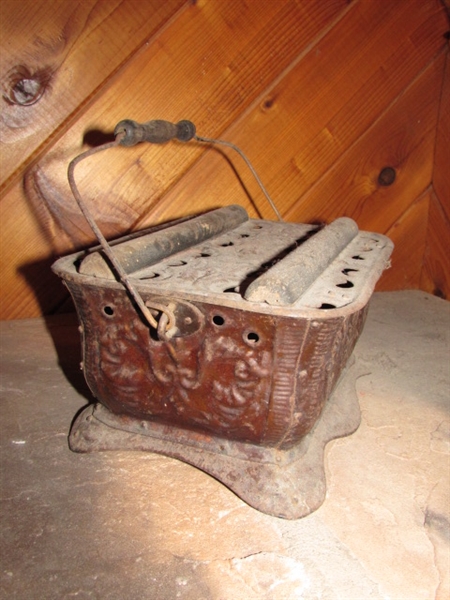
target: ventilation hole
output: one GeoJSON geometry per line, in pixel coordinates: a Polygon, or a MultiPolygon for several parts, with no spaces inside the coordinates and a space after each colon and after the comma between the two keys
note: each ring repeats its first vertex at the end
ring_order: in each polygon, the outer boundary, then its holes
{"type": "Polygon", "coordinates": [[[160,277],[160,274],[158,273],[152,273],[148,275],[140,278],[140,280],[144,280],[153,279],[160,277]]]}
{"type": "Polygon", "coordinates": [[[347,275],[352,272],[358,272],[358,269],[348,268],[346,268],[341,271],[344,275],[347,275]]]}
{"type": "Polygon", "coordinates": [[[364,260],[364,257],[362,257],[359,255],[355,255],[351,257],[355,260],[364,260]]]}
{"type": "Polygon", "coordinates": [[[225,321],[225,319],[220,315],[214,315],[212,319],[213,323],[218,326],[220,326],[224,325],[225,321]]]}
{"type": "Polygon", "coordinates": [[[231,241],[226,243],[221,244],[222,247],[227,247],[232,246],[235,244],[231,241]]]}
{"type": "Polygon", "coordinates": [[[202,258],[209,257],[212,255],[209,253],[204,252],[200,253],[201,254],[195,256],[194,258],[202,258]]]}
{"type": "Polygon", "coordinates": [[[259,335],[255,332],[249,332],[246,336],[247,341],[251,343],[255,343],[259,342],[259,335]]]}
{"type": "Polygon", "coordinates": [[[186,265],[187,263],[186,261],[180,260],[180,261],[172,263],[169,264],[170,267],[178,267],[186,265]]]}
{"type": "Polygon", "coordinates": [[[114,314],[114,308],[111,306],[108,305],[103,308],[103,310],[104,314],[108,316],[113,316],[114,314]]]}
{"type": "Polygon", "coordinates": [[[336,287],[345,288],[350,288],[354,287],[354,284],[350,281],[348,280],[344,283],[336,284],[336,287]]]}
{"type": "Polygon", "coordinates": [[[246,238],[250,237],[249,234],[241,234],[240,237],[242,238],[246,238]]]}
{"type": "Polygon", "coordinates": [[[326,303],[321,303],[323,304],[319,307],[317,308],[322,309],[332,309],[336,308],[336,306],[332,304],[326,303]]]}

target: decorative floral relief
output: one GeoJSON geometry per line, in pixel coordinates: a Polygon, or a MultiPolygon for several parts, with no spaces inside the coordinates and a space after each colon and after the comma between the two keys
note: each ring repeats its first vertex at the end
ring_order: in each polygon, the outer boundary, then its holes
{"type": "Polygon", "coordinates": [[[252,348],[245,343],[239,330],[231,329],[228,335],[217,335],[215,331],[202,330],[187,338],[158,342],[151,340],[147,330],[122,318],[97,329],[95,346],[98,352],[97,365],[93,365],[97,373],[97,387],[101,401],[114,410],[144,418],[153,416],[166,419],[187,426],[198,426],[241,439],[254,439],[258,436],[267,412],[271,386],[272,352],[259,346],[252,348]]]}

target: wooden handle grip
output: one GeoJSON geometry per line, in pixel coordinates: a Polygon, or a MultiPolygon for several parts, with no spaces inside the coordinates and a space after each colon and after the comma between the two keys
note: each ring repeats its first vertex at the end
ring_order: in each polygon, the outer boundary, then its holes
{"type": "Polygon", "coordinates": [[[141,142],[145,142],[161,144],[173,139],[186,142],[192,139],[196,133],[195,125],[191,121],[183,120],[177,123],[173,123],[163,120],[152,120],[142,124],[132,120],[127,119],[119,122],[116,126],[114,132],[115,137],[121,136],[119,144],[123,146],[133,146],[141,142]]]}

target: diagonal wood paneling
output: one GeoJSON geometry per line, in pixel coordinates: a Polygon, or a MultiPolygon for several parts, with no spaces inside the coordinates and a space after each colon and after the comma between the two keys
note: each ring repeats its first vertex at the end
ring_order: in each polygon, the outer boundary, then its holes
{"type": "Polygon", "coordinates": [[[2,145],[2,158],[0,167],[0,182],[4,190],[21,175],[25,167],[48,147],[53,136],[61,129],[67,129],[84,107],[108,81],[142,46],[157,31],[186,4],[187,0],[126,0],[85,0],[78,2],[63,0],[56,2],[29,0],[3,0],[0,5],[1,32],[0,75],[2,87],[0,130],[2,145]],[[33,89],[33,79],[43,92],[40,100],[30,105],[21,105],[24,93],[15,93],[19,87],[33,89]],[[24,68],[28,74],[17,80],[16,73],[21,72],[24,68]],[[12,101],[17,95],[18,101],[12,101]]]}
{"type": "MultiPolygon", "coordinates": [[[[185,117],[194,120],[199,131],[214,138],[245,114],[260,93],[278,79],[304,51],[315,43],[347,9],[346,0],[327,0],[321,3],[265,2],[263,11],[259,3],[244,4],[241,0],[217,0],[193,5],[162,33],[155,45],[139,55],[116,82],[55,147],[56,162],[43,164],[36,174],[37,185],[43,190],[51,211],[57,204],[62,212],[66,203],[65,225],[76,240],[80,230],[89,230],[67,191],[65,163],[60,157],[79,151],[86,129],[110,131],[119,120],[128,116],[139,121],[162,117],[175,121],[185,117]]],[[[77,173],[79,181],[94,209],[98,198],[108,197],[108,207],[102,203],[97,212],[110,235],[136,225],[144,215],[153,213],[153,208],[169,188],[188,170],[204,148],[197,145],[168,144],[162,147],[143,145],[127,153],[118,151],[81,166],[77,173]]],[[[201,201],[196,198],[187,212],[201,208],[201,201]]]]}
{"type": "Polygon", "coordinates": [[[443,298],[449,299],[450,295],[450,222],[443,208],[441,203],[435,194],[431,195],[429,208],[427,233],[423,259],[423,265],[419,287],[424,290],[437,295],[443,298]]]}
{"type": "Polygon", "coordinates": [[[441,54],[420,74],[347,151],[343,152],[339,158],[325,174],[296,202],[288,213],[289,220],[320,220],[325,215],[327,219],[336,218],[341,214],[353,217],[361,227],[375,231],[386,232],[420,194],[430,185],[433,169],[433,153],[438,115],[439,99],[436,93],[441,81],[444,58],[441,54]],[[388,186],[379,184],[380,172],[386,167],[394,168],[396,175],[394,183],[388,186]]]}
{"type": "Polygon", "coordinates": [[[450,165],[450,56],[447,51],[446,65],[440,99],[440,108],[434,156],[433,187],[434,191],[430,201],[427,235],[420,288],[448,299],[450,298],[450,165]]]}
{"type": "MultiPolygon", "coordinates": [[[[446,22],[442,15],[420,1],[412,12],[410,3],[396,2],[400,14],[378,14],[379,3],[364,2],[353,7],[278,84],[266,91],[248,114],[242,116],[224,135],[244,149],[251,158],[283,213],[290,219],[328,218],[326,207],[316,211],[314,197],[304,210],[302,197],[357,139],[362,135],[445,46],[445,41],[436,36],[434,29],[445,28],[446,22]],[[367,39],[385,51],[373,53],[373,48],[367,49],[367,39]],[[294,213],[296,203],[303,208],[294,213]],[[399,19],[405,28],[399,28],[399,19]],[[360,57],[357,66],[355,56],[360,57]],[[411,38],[417,39],[414,46],[411,38]]],[[[224,204],[242,200],[255,215],[256,209],[244,195],[240,183],[217,152],[213,151],[204,156],[162,200],[142,223],[148,223],[153,219],[163,220],[186,213],[186,207],[211,208],[219,201],[224,204]]],[[[271,210],[244,169],[240,169],[246,186],[256,201],[259,214],[272,219],[271,210]]],[[[414,123],[416,140],[429,128],[430,121],[424,126],[418,117],[414,123]]],[[[442,61],[436,67],[437,76],[430,84],[440,87],[442,61]]],[[[336,189],[347,190],[351,182],[342,179],[336,189]]],[[[433,106],[435,124],[437,102],[433,106]]],[[[437,98],[436,88],[429,93],[437,98]]],[[[329,202],[329,194],[324,197],[324,203],[329,202]]],[[[233,158],[233,163],[239,168],[239,163],[233,158]]],[[[429,184],[430,177],[422,188],[429,184]]]]}
{"type": "Polygon", "coordinates": [[[450,221],[450,116],[450,53],[447,51],[446,63],[442,87],[440,95],[440,103],[439,120],[437,130],[436,145],[434,155],[434,161],[433,184],[436,195],[448,220],[450,221]]]}
{"type": "MultiPolygon", "coordinates": [[[[2,222],[15,243],[6,245],[2,254],[2,278],[6,285],[2,300],[2,315],[19,316],[33,288],[45,312],[60,303],[59,290],[54,303],[52,276],[46,273],[29,287],[28,279],[16,275],[17,265],[24,265],[27,273],[33,273],[33,260],[42,259],[56,251],[61,252],[70,247],[70,242],[51,217],[56,214],[64,224],[75,244],[86,243],[92,237],[67,188],[66,168],[69,158],[79,152],[86,130],[110,131],[116,122],[126,116],[142,120],[158,116],[176,120],[187,115],[215,136],[245,110],[259,91],[279,76],[299,54],[325,32],[348,6],[345,0],[329,0],[321,3],[271,2],[246,5],[239,1],[217,0],[190,5],[158,38],[131,61],[129,66],[116,81],[46,156],[28,179],[33,179],[26,196],[19,185],[4,198],[0,206],[2,222]],[[42,226],[38,229],[35,224],[36,218],[42,226]],[[19,296],[22,300],[19,307],[16,300],[19,296]]],[[[82,167],[78,172],[81,188],[99,216],[106,233],[113,235],[132,227],[181,173],[199,154],[199,148],[170,145],[163,148],[143,146],[129,153],[120,150],[82,167]]],[[[32,311],[38,309],[34,298],[32,311]]]]}
{"type": "Polygon", "coordinates": [[[432,191],[429,187],[401,216],[386,232],[395,244],[394,252],[391,261],[391,267],[383,273],[377,286],[377,290],[391,290],[414,289],[420,288],[422,273],[422,263],[426,245],[428,221],[428,215],[432,191]]]}
{"type": "MultiPolygon", "coordinates": [[[[231,139],[246,151],[287,219],[328,221],[341,213],[356,216],[361,226],[391,232],[399,245],[387,285],[419,285],[424,244],[414,247],[414,261],[405,267],[412,227],[418,227],[423,238],[423,223],[430,199],[422,194],[431,185],[440,90],[447,46],[443,35],[449,26],[443,6],[438,0],[278,0],[245,3],[243,0],[198,0],[196,3],[172,2],[147,43],[137,36],[129,42],[136,21],[127,22],[126,9],[134,0],[125,0],[107,13],[111,31],[124,28],[126,43],[133,46],[115,78],[114,69],[98,74],[95,90],[68,112],[54,135],[36,147],[43,156],[22,182],[18,180],[0,202],[2,246],[0,254],[0,315],[5,319],[53,312],[67,297],[48,269],[53,256],[93,239],[67,189],[65,171],[69,158],[78,153],[84,144],[98,144],[118,120],[128,117],[139,120],[192,118],[201,135],[231,139]],[[376,182],[381,167],[392,165],[398,173],[393,186],[382,188],[376,182]]],[[[80,166],[77,174],[82,191],[109,236],[218,205],[240,202],[254,215],[273,218],[270,209],[239,159],[193,144],[117,149],[80,166]]],[[[92,35],[80,35],[71,52],[84,59],[75,67],[91,71],[92,35]]],[[[110,51],[110,36],[96,37],[94,47],[110,51]]],[[[24,152],[22,162],[13,161],[16,174],[23,171],[31,156],[24,152]]],[[[98,0],[96,10],[105,10],[106,4],[98,0]]]]}

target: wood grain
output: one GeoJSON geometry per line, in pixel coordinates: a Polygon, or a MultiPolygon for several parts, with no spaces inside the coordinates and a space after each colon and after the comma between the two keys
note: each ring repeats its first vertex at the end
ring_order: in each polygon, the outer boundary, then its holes
{"type": "Polygon", "coordinates": [[[52,138],[68,127],[98,92],[164,23],[186,4],[186,0],[125,0],[85,0],[78,2],[63,0],[56,2],[29,0],[3,0],[1,4],[1,44],[8,50],[0,53],[0,79],[2,83],[0,130],[2,156],[0,175],[0,182],[5,189],[14,182],[28,164],[47,147],[52,138]],[[19,65],[29,70],[29,79],[39,79],[41,73],[46,73],[43,96],[34,104],[24,106],[10,101],[11,75],[19,65]]]}
{"type": "Polygon", "coordinates": [[[434,189],[448,220],[450,220],[450,52],[447,53],[446,65],[440,97],[440,106],[439,119],[437,127],[437,133],[436,146],[434,156],[434,162],[433,183],[434,189]]]}
{"type": "Polygon", "coordinates": [[[348,151],[344,152],[328,171],[293,206],[287,215],[290,220],[299,221],[302,217],[308,221],[333,219],[342,214],[354,218],[361,228],[385,233],[419,195],[431,184],[433,168],[433,158],[439,102],[436,92],[441,80],[444,57],[442,53],[385,111],[348,151]],[[394,183],[388,186],[381,185],[378,180],[381,172],[384,167],[394,168],[396,175],[394,183]]]}
{"type": "MultiPolygon", "coordinates": [[[[260,174],[280,209],[291,220],[328,219],[327,205],[337,190],[348,190],[351,183],[345,178],[336,182],[334,190],[323,198],[320,213],[315,208],[316,197],[306,204],[301,203],[304,195],[343,154],[380,116],[404,89],[445,48],[445,41],[437,37],[433,28],[445,28],[446,19],[419,0],[412,9],[411,3],[396,2],[394,14],[386,8],[393,4],[364,2],[353,7],[311,51],[277,84],[265,92],[252,109],[222,135],[243,148],[260,174]],[[297,203],[297,211],[292,207],[297,203]]],[[[199,210],[211,208],[218,203],[242,202],[252,214],[273,218],[272,211],[242,164],[231,155],[232,166],[226,163],[218,151],[212,151],[203,157],[162,199],[141,221],[141,225],[186,214],[186,207],[199,210]],[[242,178],[244,186],[236,179],[233,168],[237,169],[242,178]]],[[[443,66],[440,61],[433,81],[435,98],[442,74],[437,71],[443,66]]],[[[416,135],[420,139],[423,124],[415,121],[416,135]]]]}
{"type": "MultiPolygon", "coordinates": [[[[193,120],[200,135],[217,136],[247,110],[258,94],[280,76],[343,11],[347,3],[343,0],[327,0],[321,3],[265,2],[263,11],[259,3],[244,4],[239,0],[215,0],[194,5],[184,12],[158,39],[156,44],[140,54],[116,82],[67,134],[36,170],[35,182],[42,190],[51,213],[53,208],[64,212],[65,227],[76,244],[85,243],[85,237],[78,238],[80,230],[89,236],[89,229],[83,222],[67,188],[65,170],[68,158],[78,151],[88,129],[109,133],[118,121],[126,116],[142,122],[155,117],[176,121],[185,117],[193,120]],[[67,198],[64,210],[62,198],[67,198]]],[[[86,198],[109,235],[136,227],[145,215],[151,214],[159,199],[190,167],[204,150],[200,145],[171,143],[161,147],[144,145],[127,151],[113,152],[81,165],[77,171],[77,178],[86,198]]],[[[203,209],[197,198],[192,197],[180,208],[184,215],[203,209]]]]}
{"type": "MultiPolygon", "coordinates": [[[[297,1],[188,0],[86,0],[82,3],[60,0],[52,9],[46,0],[24,0],[11,23],[22,23],[27,9],[31,28],[3,29],[8,45],[1,73],[20,62],[36,70],[51,66],[55,74],[40,102],[20,109],[19,127],[6,129],[11,138],[1,147],[5,178],[0,206],[0,318],[14,318],[48,314],[63,307],[68,295],[49,270],[54,256],[91,243],[94,239],[69,192],[65,173],[69,160],[82,150],[107,140],[116,122],[126,117],[142,121],[154,118],[193,119],[200,135],[225,138],[238,144],[248,155],[286,218],[294,221],[329,220],[345,213],[356,217],[361,227],[391,233],[398,245],[385,289],[420,285],[437,288],[442,260],[442,240],[431,227],[442,235],[447,230],[427,190],[433,179],[438,203],[447,208],[448,178],[448,117],[442,83],[448,44],[443,36],[449,27],[446,11],[440,0],[352,0],[297,1]],[[376,179],[384,166],[394,166],[397,175],[394,185],[381,187],[376,179]],[[430,228],[424,230],[430,206],[430,228]],[[411,247],[415,229],[417,244],[411,247]]],[[[252,216],[275,217],[242,161],[232,154],[196,144],[169,143],[165,145],[115,149],[80,164],[76,173],[81,192],[109,237],[169,219],[236,202],[245,206],[252,216]]],[[[0,9],[11,11],[15,0],[5,0],[0,9]]],[[[2,110],[0,127],[11,117],[2,110]]]]}
{"type": "Polygon", "coordinates": [[[0,222],[1,226],[0,247],[0,280],[1,284],[0,303],[0,312],[1,318],[20,318],[36,316],[49,311],[58,306],[67,295],[66,291],[51,271],[51,265],[55,256],[49,250],[47,239],[38,219],[30,217],[30,211],[23,211],[23,206],[15,201],[14,193],[8,193],[0,203],[0,222]]]}
{"type": "MultiPolygon", "coordinates": [[[[127,115],[143,121],[155,116],[176,119],[188,116],[214,134],[230,124],[251,103],[262,86],[269,85],[340,13],[346,6],[345,0],[330,0],[317,4],[289,2],[266,2],[262,11],[260,3],[247,5],[237,1],[217,0],[213,2],[199,2],[183,12],[154,41],[135,56],[121,76],[69,131],[26,178],[25,193],[18,183],[4,199],[3,224],[8,236],[3,240],[12,253],[4,253],[0,276],[8,291],[3,301],[2,315],[9,318],[23,314],[13,299],[20,293],[21,297],[30,297],[35,291],[43,301],[42,312],[52,311],[56,305],[46,287],[45,278],[35,278],[36,291],[25,280],[17,277],[17,265],[28,264],[30,272],[33,257],[37,258],[36,271],[41,269],[41,259],[86,244],[92,237],[67,188],[66,171],[68,160],[80,151],[88,130],[94,137],[110,131],[116,122],[127,115]],[[34,234],[36,217],[40,222],[39,235],[34,234]],[[20,213],[21,228],[14,226],[20,213]]],[[[151,206],[152,198],[171,184],[199,153],[199,148],[173,146],[123,150],[81,167],[77,172],[81,189],[108,235],[116,235],[131,228],[151,206]]]]}
{"type": "Polygon", "coordinates": [[[383,273],[376,287],[377,291],[412,289],[419,289],[422,275],[423,257],[426,245],[428,214],[430,199],[432,192],[430,187],[416,200],[386,232],[388,236],[394,243],[394,249],[391,259],[391,267],[383,273]]]}
{"type": "Polygon", "coordinates": [[[428,224],[422,274],[420,282],[420,288],[443,298],[450,299],[450,255],[449,251],[450,243],[450,222],[442,205],[436,195],[432,194],[430,200],[428,220],[428,224]]]}

